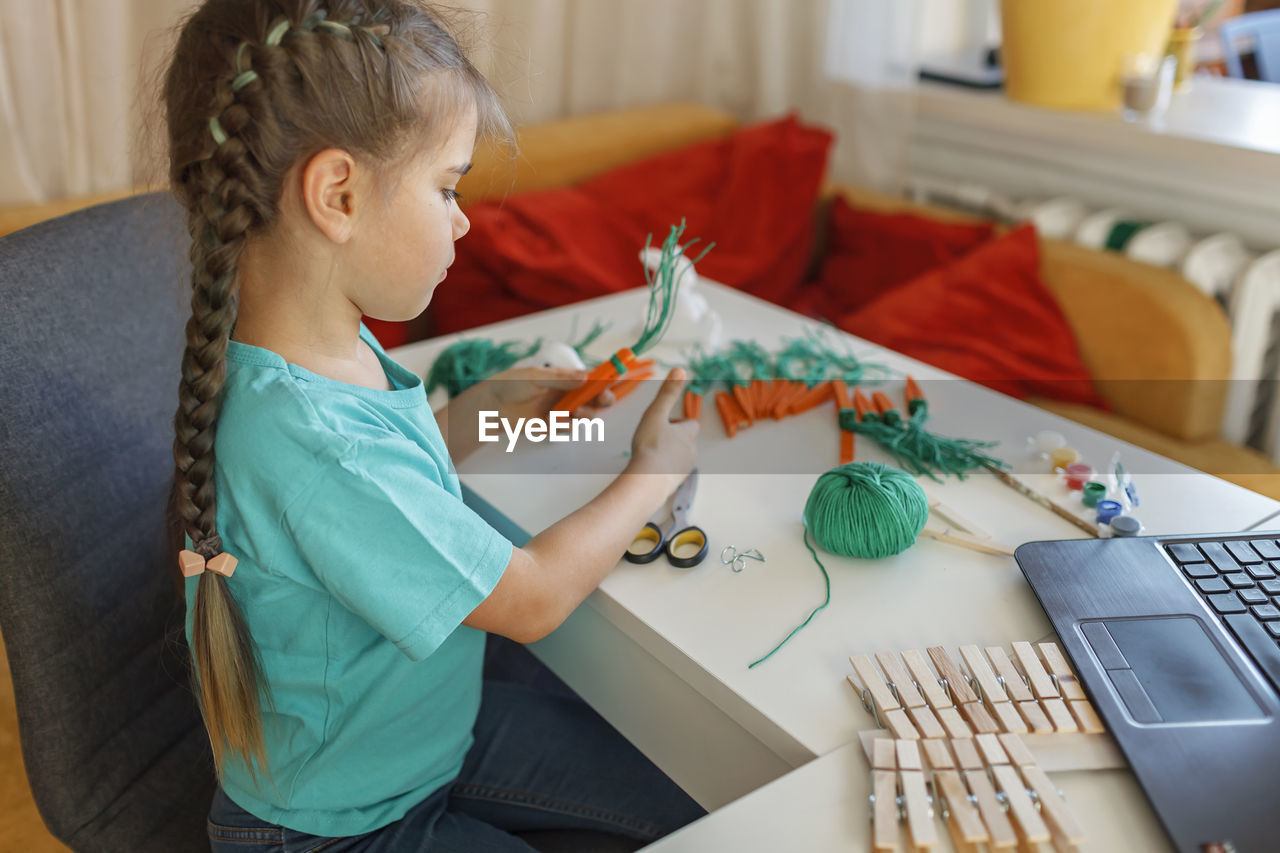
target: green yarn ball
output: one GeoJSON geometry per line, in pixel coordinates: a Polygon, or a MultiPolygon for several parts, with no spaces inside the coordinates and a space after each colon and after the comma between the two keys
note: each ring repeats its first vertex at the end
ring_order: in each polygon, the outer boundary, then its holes
{"type": "Polygon", "coordinates": [[[804,514],[805,523],[818,545],[829,552],[844,556],[876,559],[898,554],[912,545],[928,519],[930,506],[922,487],[905,471],[876,462],[853,462],[828,471],[819,477],[806,503],[804,514]]]}

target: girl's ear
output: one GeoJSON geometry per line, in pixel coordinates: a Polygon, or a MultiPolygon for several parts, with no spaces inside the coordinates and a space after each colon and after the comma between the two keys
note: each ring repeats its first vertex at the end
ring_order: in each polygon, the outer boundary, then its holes
{"type": "Polygon", "coordinates": [[[353,229],[357,205],[366,203],[367,187],[357,187],[357,167],[354,158],[343,149],[324,149],[312,156],[303,167],[301,175],[301,190],[303,206],[314,225],[331,241],[341,244],[350,239],[353,229]]]}

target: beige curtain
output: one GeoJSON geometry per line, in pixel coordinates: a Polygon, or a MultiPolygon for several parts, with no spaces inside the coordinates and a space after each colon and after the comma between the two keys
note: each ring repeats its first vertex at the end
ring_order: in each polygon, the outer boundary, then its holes
{"type": "Polygon", "coordinates": [[[484,14],[477,22],[479,64],[501,88],[515,117],[529,121],[675,99],[693,100],[727,109],[746,119],[813,105],[822,73],[823,24],[827,0],[513,0],[473,0],[466,6],[484,14]]]}
{"type": "MultiPolygon", "coordinates": [[[[911,7],[911,0],[678,0],[456,0],[449,14],[472,58],[494,82],[518,123],[671,100],[695,101],[722,108],[746,122],[797,110],[804,119],[832,127],[839,141],[833,160],[833,177],[887,187],[900,183],[910,123],[909,98],[866,77],[868,62],[877,73],[885,58],[858,48],[862,71],[842,75],[831,59],[847,53],[843,37],[875,47],[885,42],[884,27],[903,27],[902,15],[882,10],[911,7]]],[[[192,0],[0,0],[0,204],[32,203],[150,183],[163,176],[162,134],[159,125],[157,77],[177,25],[192,0]]]]}
{"type": "Polygon", "coordinates": [[[164,29],[172,26],[191,0],[0,0],[0,204],[32,203],[129,187],[139,179],[141,138],[155,94],[149,85],[140,85],[144,66],[164,48],[164,29]]]}

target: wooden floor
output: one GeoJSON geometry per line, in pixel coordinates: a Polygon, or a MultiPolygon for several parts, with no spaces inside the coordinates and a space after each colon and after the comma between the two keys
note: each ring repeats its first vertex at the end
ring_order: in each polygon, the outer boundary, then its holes
{"type": "Polygon", "coordinates": [[[7,657],[0,638],[0,850],[28,853],[67,853],[68,848],[53,838],[46,829],[38,813],[29,788],[23,765],[19,741],[16,709],[7,657]]]}

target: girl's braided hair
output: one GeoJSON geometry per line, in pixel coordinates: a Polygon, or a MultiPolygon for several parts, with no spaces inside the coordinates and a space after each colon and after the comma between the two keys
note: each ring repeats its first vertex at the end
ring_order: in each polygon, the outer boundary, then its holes
{"type": "MultiPolygon", "coordinates": [[[[225,374],[225,354],[237,311],[237,268],[248,239],[276,224],[285,174],[326,148],[340,148],[390,174],[412,156],[447,138],[455,119],[474,106],[480,133],[510,136],[510,128],[492,90],[433,12],[414,0],[208,0],[184,22],[164,82],[171,189],[187,211],[193,291],[176,416],[171,527],[185,530],[196,552],[208,560],[223,551],[216,524],[214,438],[225,374]]],[[[247,626],[223,576],[207,570],[199,578],[193,616],[192,651],[198,683],[195,693],[210,737],[216,771],[221,778],[225,759],[236,755],[252,768],[267,769],[259,688],[270,698],[247,626]]]]}

